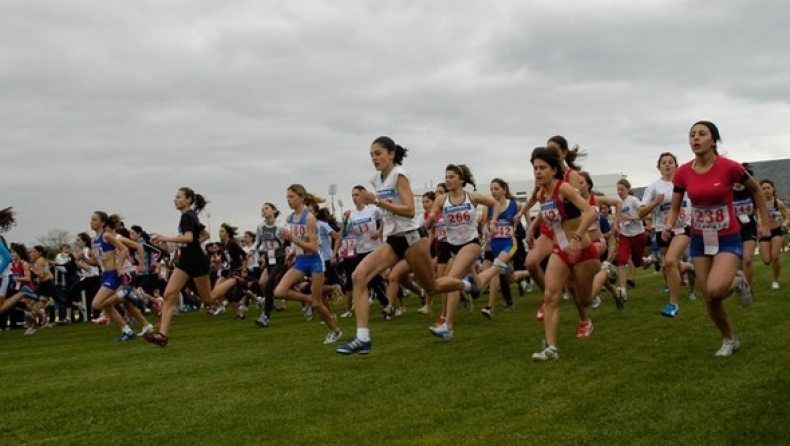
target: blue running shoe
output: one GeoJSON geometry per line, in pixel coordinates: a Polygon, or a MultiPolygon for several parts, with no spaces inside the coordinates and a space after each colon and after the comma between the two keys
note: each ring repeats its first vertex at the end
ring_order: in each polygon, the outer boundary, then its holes
{"type": "Polygon", "coordinates": [[[336,348],[336,352],[342,354],[349,355],[354,353],[365,354],[369,354],[371,351],[372,345],[371,341],[362,341],[355,337],[349,342],[347,344],[341,345],[336,348]]]}
{"type": "Polygon", "coordinates": [[[27,286],[22,286],[20,290],[21,293],[27,297],[34,299],[38,299],[38,296],[32,289],[27,286]]]}
{"type": "Polygon", "coordinates": [[[129,332],[131,333],[123,333],[118,339],[117,337],[117,342],[124,342],[131,341],[135,340],[137,336],[134,332],[129,332]]]}
{"type": "Polygon", "coordinates": [[[676,317],[679,312],[679,308],[677,304],[670,302],[667,305],[660,313],[662,316],[672,318],[676,317]]]}

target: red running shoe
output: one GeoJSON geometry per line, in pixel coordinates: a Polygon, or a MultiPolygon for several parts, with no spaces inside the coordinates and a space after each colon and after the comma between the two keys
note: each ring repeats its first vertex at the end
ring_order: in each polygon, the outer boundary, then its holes
{"type": "Polygon", "coordinates": [[[150,332],[143,335],[143,339],[149,342],[157,345],[161,347],[166,347],[168,342],[168,338],[166,334],[158,333],[155,334],[150,332]]]}

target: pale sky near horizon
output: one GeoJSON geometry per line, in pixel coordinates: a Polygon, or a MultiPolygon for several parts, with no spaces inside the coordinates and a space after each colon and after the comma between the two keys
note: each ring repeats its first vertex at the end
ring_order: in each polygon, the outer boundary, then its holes
{"type": "Polygon", "coordinates": [[[213,233],[222,221],[254,230],[262,203],[270,200],[285,210],[285,189],[295,182],[326,198],[330,184],[337,184],[339,198],[349,208],[351,186],[368,183],[374,172],[367,153],[374,138],[385,134],[411,150],[404,163],[416,189],[442,180],[446,163],[469,164],[483,191],[494,176],[511,181],[531,180],[529,153],[558,133],[589,153],[582,166],[595,174],[623,173],[638,187],[655,180],[657,154],[670,150],[683,162],[691,158],[686,135],[693,121],[713,120],[722,131],[724,154],[740,161],[759,161],[790,157],[790,26],[790,4],[784,1],[586,0],[548,1],[317,1],[82,1],[0,0],[0,145],[2,152],[1,207],[14,205],[19,223],[5,238],[26,243],[56,227],[75,234],[88,229],[89,216],[95,209],[124,215],[127,225],[139,224],[151,232],[175,233],[179,216],[171,202],[176,189],[184,184],[209,197],[213,233]]]}

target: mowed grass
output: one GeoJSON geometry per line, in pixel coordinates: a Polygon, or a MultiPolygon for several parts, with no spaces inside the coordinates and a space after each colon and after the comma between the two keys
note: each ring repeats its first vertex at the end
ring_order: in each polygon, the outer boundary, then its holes
{"type": "MultiPolygon", "coordinates": [[[[575,339],[577,315],[570,301],[562,301],[560,360],[552,363],[532,363],[529,356],[538,349],[544,332],[534,318],[538,292],[519,297],[514,287],[516,312],[497,311],[493,321],[478,314],[486,295],[476,302],[476,311],[460,313],[451,343],[432,337],[427,329],[433,318],[418,313],[414,297],[407,298],[410,312],[394,321],[372,319],[373,353],[368,356],[341,356],[322,342],[327,330],[316,320],[306,323],[294,302],[285,313],[275,313],[271,328],[261,329],[252,324],[259,311],[253,310],[246,321],[234,322],[229,314],[215,319],[200,312],[175,317],[169,347],[162,349],[139,340],[116,344],[117,329],[84,324],[40,330],[35,336],[23,336],[20,330],[0,332],[0,442],[15,445],[372,445],[381,444],[404,445],[785,445],[789,443],[790,349],[790,280],[785,280],[783,291],[771,291],[769,270],[758,264],[755,275],[756,301],[745,310],[731,297],[726,304],[743,349],[731,358],[714,358],[721,341],[700,300],[690,303],[683,292],[680,317],[671,320],[657,315],[666,302],[659,275],[640,270],[625,309],[617,312],[608,294],[601,309],[590,311],[596,327],[591,339],[575,339]]],[[[340,319],[345,339],[354,334],[353,319],[340,319]]]]}

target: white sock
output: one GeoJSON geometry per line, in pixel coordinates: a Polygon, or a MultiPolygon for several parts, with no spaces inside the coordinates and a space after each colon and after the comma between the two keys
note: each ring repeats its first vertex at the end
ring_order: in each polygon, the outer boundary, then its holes
{"type": "Polygon", "coordinates": [[[356,337],[361,341],[366,342],[370,341],[370,333],[368,328],[357,328],[357,332],[356,337]]]}

